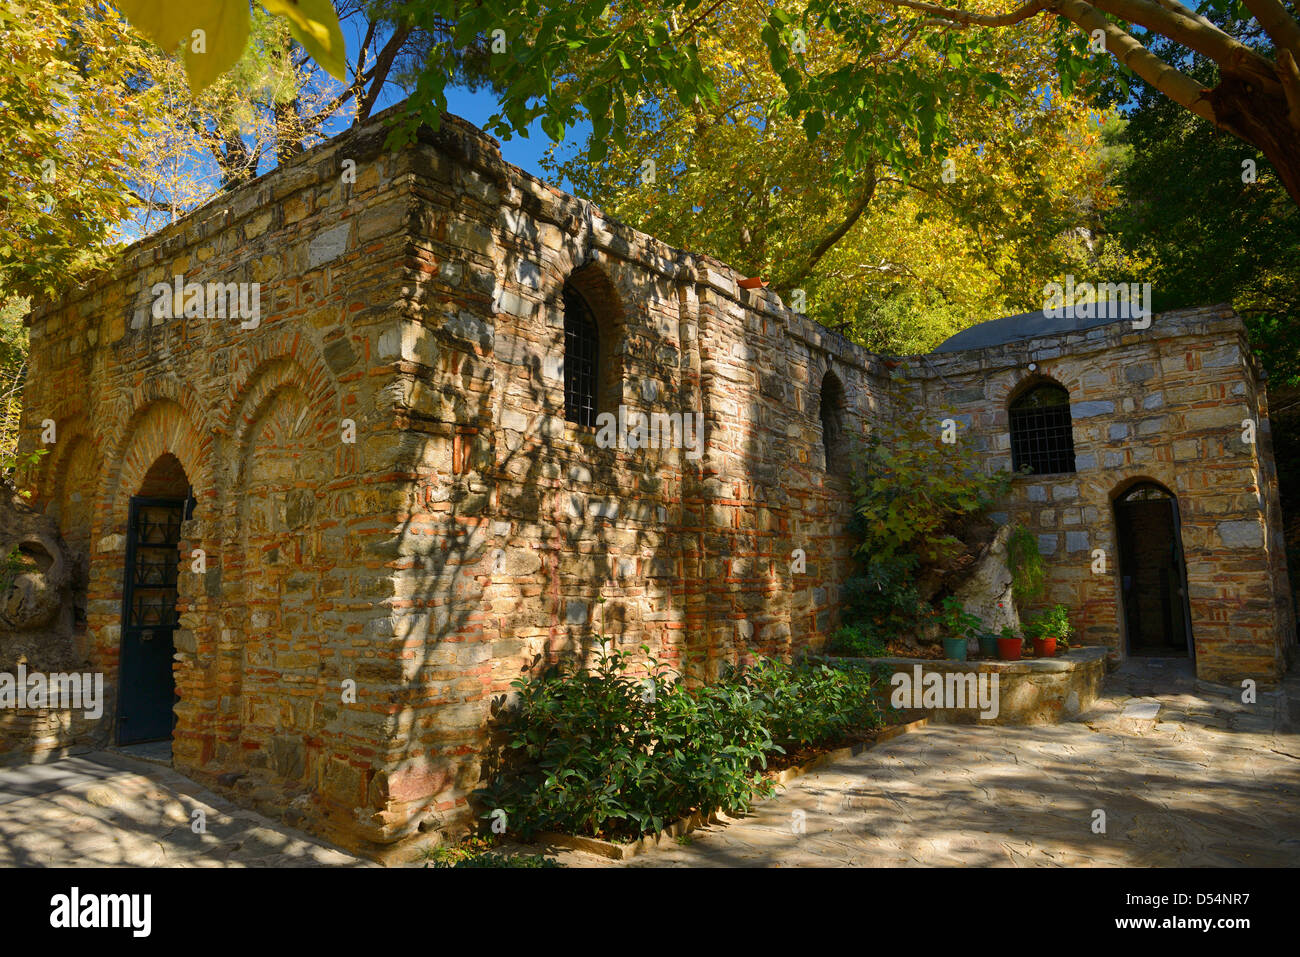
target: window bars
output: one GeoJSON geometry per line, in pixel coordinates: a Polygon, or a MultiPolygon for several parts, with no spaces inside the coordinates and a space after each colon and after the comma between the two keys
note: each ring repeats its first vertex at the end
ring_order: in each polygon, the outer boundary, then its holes
{"type": "Polygon", "coordinates": [[[1012,403],[1009,413],[1013,468],[1017,473],[1027,469],[1030,474],[1074,473],[1075,467],[1071,417],[1068,392],[1063,387],[1052,385],[1040,385],[1012,403]]]}
{"type": "Polygon", "coordinates": [[[586,426],[594,426],[596,421],[596,403],[599,345],[597,323],[590,307],[578,291],[566,285],[563,291],[563,303],[565,326],[564,376],[565,382],[565,417],[567,421],[586,426]]]}

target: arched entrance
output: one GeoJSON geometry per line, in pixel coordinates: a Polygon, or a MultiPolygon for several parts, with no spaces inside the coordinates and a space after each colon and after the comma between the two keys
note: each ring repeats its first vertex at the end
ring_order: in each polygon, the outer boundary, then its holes
{"type": "Polygon", "coordinates": [[[182,522],[193,516],[194,500],[190,483],[179,460],[168,452],[154,462],[129,504],[119,669],[117,745],[169,740],[175,724],[174,633],[177,622],[177,580],[180,558],[178,547],[182,522]]]}
{"type": "Polygon", "coordinates": [[[1119,570],[1127,655],[1132,656],[1192,656],[1194,652],[1177,499],[1169,490],[1156,483],[1147,481],[1133,485],[1115,499],[1114,508],[1119,550],[1119,570]]]}

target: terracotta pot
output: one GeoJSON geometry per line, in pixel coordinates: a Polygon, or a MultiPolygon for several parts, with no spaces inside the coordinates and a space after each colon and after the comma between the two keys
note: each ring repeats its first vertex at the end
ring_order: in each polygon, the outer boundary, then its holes
{"type": "Polygon", "coordinates": [[[1033,638],[1033,644],[1035,657],[1053,657],[1056,653],[1056,643],[1057,639],[1054,637],[1047,637],[1045,638],[1033,638]]]}
{"type": "Polygon", "coordinates": [[[1021,659],[1022,638],[1006,638],[998,637],[998,644],[999,657],[1005,661],[1016,661],[1021,659]]]}

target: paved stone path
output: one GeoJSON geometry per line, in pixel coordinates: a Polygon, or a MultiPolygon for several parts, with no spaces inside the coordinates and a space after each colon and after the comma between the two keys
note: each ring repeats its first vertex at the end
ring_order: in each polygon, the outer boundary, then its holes
{"type": "Polygon", "coordinates": [[[1300,675],[1291,676],[1280,691],[1261,695],[1254,706],[1240,703],[1240,691],[1197,685],[1187,663],[1147,661],[1129,665],[1108,677],[1102,699],[1081,720],[1057,726],[1025,728],[932,725],[795,781],[744,818],[695,832],[621,864],[573,850],[554,854],[569,866],[1108,866],[1299,866],[1300,850],[1300,675]],[[1105,834],[1092,832],[1097,810],[1105,812],[1105,834]],[[1155,718],[1139,716],[1152,710],[1131,705],[1160,705],[1155,718]]]}
{"type": "Polygon", "coordinates": [[[204,867],[357,865],[364,863],[345,852],[234,805],[166,767],[136,760],[116,753],[100,752],[44,764],[0,768],[0,866],[148,866],[204,867]],[[204,811],[206,833],[192,831],[193,811],[204,811]]]}
{"type": "MultiPolygon", "coordinates": [[[[683,843],[671,841],[623,864],[571,850],[554,855],[571,866],[725,866],[1108,865],[1167,866],[1300,865],[1300,673],[1252,705],[1241,704],[1238,691],[1197,685],[1187,664],[1149,662],[1130,665],[1108,677],[1102,700],[1078,721],[1054,727],[1016,728],[931,725],[796,781],[744,818],[696,832],[683,843]],[[1105,834],[1092,832],[1097,809],[1105,812],[1105,834]]],[[[46,764],[0,769],[0,866],[63,865],[187,866],[193,867],[362,865],[353,856],[226,801],[166,767],[104,752],[46,764]],[[191,831],[192,811],[206,813],[206,834],[191,831]]]]}

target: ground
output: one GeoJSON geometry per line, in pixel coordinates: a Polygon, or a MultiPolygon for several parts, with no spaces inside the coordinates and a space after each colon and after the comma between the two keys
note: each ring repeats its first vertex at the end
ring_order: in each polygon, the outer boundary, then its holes
{"type": "Polygon", "coordinates": [[[0,769],[0,866],[153,866],[202,867],[359,865],[363,862],[320,841],[238,807],[166,767],[115,753],[98,752],[46,764],[0,769]],[[194,810],[203,810],[206,833],[194,833],[194,810]]]}
{"type": "MultiPolygon", "coordinates": [[[[1050,727],[1018,728],[932,725],[795,781],[745,818],[710,827],[620,864],[580,852],[555,851],[570,866],[1064,866],[1296,866],[1300,860],[1300,720],[1300,673],[1294,671],[1280,689],[1243,705],[1239,691],[1197,683],[1185,663],[1134,661],[1108,677],[1101,700],[1081,720],[1050,727]],[[1093,833],[1098,811],[1105,811],[1105,833],[1093,833]]],[[[359,864],[352,856],[230,804],[167,768],[101,752],[48,765],[0,770],[0,864],[128,864],[196,866],[359,864]],[[195,807],[207,811],[207,835],[193,835],[188,822],[195,807]]]]}

